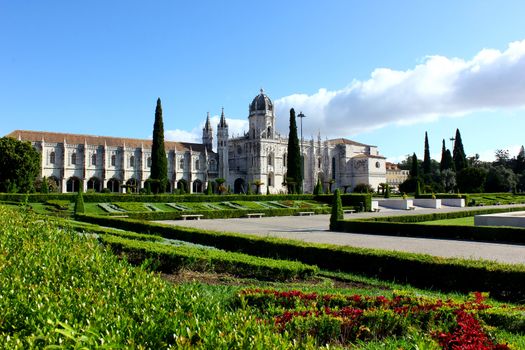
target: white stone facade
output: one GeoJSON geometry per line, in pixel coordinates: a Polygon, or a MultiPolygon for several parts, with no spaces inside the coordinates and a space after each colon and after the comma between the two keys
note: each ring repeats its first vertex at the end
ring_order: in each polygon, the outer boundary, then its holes
{"type": "MultiPolygon", "coordinates": [[[[286,165],[288,139],[276,132],[274,110],[272,102],[262,90],[260,94],[254,98],[249,107],[249,130],[241,137],[229,138],[228,127],[223,114],[218,129],[218,151],[220,168],[219,176],[225,178],[228,185],[236,192],[244,192],[249,184],[256,182],[264,184],[261,188],[266,188],[271,193],[285,193],[287,189],[285,182],[287,170],[286,165]]],[[[356,185],[361,183],[369,184],[374,188],[386,181],[385,157],[381,156],[376,146],[367,145],[344,139],[322,140],[320,135],[316,140],[301,140],[300,145],[304,160],[304,176],[303,187],[305,193],[312,193],[319,178],[324,187],[352,189],[356,185]]]]}
{"type": "MultiPolygon", "coordinates": [[[[144,188],[145,181],[149,178],[151,162],[151,141],[131,139],[82,135],[17,130],[7,135],[18,139],[31,141],[35,148],[42,154],[41,177],[46,177],[56,182],[61,192],[76,192],[82,183],[84,191],[91,190],[98,192],[108,188],[112,192],[121,192],[134,191],[144,188]]],[[[213,179],[217,177],[218,169],[217,157],[215,153],[207,149],[204,144],[197,144],[173,142],[165,142],[166,153],[168,161],[168,176],[171,190],[184,186],[191,192],[201,192],[205,189],[208,179],[213,179]]]]}
{"type": "MultiPolygon", "coordinates": [[[[255,190],[254,183],[262,184],[260,192],[285,193],[287,189],[285,182],[287,170],[286,165],[288,139],[280,135],[275,129],[275,116],[272,102],[262,90],[249,105],[249,130],[241,137],[229,138],[228,127],[223,110],[217,130],[217,152],[212,151],[213,132],[208,115],[203,131],[202,144],[165,141],[170,190],[184,186],[192,193],[204,192],[209,179],[224,178],[226,186],[236,193],[246,192],[250,185],[255,190]]],[[[41,175],[55,181],[62,192],[75,192],[82,183],[84,191],[91,190],[98,192],[107,189],[112,192],[137,191],[143,187],[150,174],[151,158],[151,141],[122,138],[17,130],[7,136],[31,142],[42,154],[41,175]]],[[[351,189],[358,184],[368,184],[375,188],[386,181],[386,163],[376,146],[367,145],[344,139],[322,140],[320,135],[316,140],[301,140],[301,148],[304,159],[304,193],[311,193],[319,178],[325,187],[351,189]]]]}

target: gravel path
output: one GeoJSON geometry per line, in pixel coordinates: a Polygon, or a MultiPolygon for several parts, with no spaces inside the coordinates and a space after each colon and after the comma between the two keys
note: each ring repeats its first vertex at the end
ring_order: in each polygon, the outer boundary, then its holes
{"type": "MultiPolygon", "coordinates": [[[[518,263],[525,264],[525,246],[515,245],[453,240],[399,237],[335,232],[329,230],[329,215],[302,216],[294,216],[258,218],[248,218],[197,220],[182,221],[178,220],[158,221],[175,225],[221,231],[244,233],[261,236],[279,237],[309,242],[391,250],[429,254],[434,256],[492,260],[508,263],[518,263]]],[[[399,215],[408,215],[406,211],[381,208],[380,213],[345,214],[346,218],[399,215]]],[[[419,214],[451,211],[470,210],[474,208],[458,208],[446,207],[442,209],[428,209],[418,208],[408,214],[419,214]]],[[[499,208],[512,206],[497,206],[499,208]]]]}

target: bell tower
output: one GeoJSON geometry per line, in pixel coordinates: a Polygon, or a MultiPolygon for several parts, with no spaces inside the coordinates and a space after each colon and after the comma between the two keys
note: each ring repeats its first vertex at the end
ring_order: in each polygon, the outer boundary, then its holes
{"type": "Polygon", "coordinates": [[[227,184],[228,182],[229,167],[228,160],[228,127],[224,113],[224,108],[222,108],[221,116],[220,121],[217,128],[217,138],[218,142],[217,151],[219,158],[219,177],[225,179],[227,184]]]}
{"type": "Polygon", "coordinates": [[[275,139],[275,124],[274,107],[272,102],[269,97],[265,94],[263,89],[261,89],[260,94],[255,97],[249,106],[249,139],[275,139]]]}
{"type": "Polygon", "coordinates": [[[213,146],[213,130],[210,121],[210,116],[208,111],[207,116],[207,117],[204,128],[203,127],[202,142],[203,144],[207,150],[211,150],[213,146]]]}

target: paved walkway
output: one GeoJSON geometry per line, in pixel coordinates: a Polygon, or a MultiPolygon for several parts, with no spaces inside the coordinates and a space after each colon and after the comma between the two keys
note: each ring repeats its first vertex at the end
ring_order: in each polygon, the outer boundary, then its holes
{"type": "MultiPolygon", "coordinates": [[[[183,221],[160,221],[175,225],[221,231],[244,233],[261,236],[279,237],[309,242],[391,250],[429,254],[434,256],[492,260],[508,263],[518,263],[525,264],[525,246],[452,240],[400,237],[334,232],[329,230],[329,215],[316,215],[312,216],[295,216],[256,218],[219,219],[183,221]]],[[[474,208],[458,208],[446,207],[442,209],[428,209],[418,208],[412,212],[382,208],[379,213],[346,214],[344,218],[350,218],[431,213],[450,211],[470,210],[474,208]]],[[[499,208],[512,206],[497,206],[499,208]]]]}

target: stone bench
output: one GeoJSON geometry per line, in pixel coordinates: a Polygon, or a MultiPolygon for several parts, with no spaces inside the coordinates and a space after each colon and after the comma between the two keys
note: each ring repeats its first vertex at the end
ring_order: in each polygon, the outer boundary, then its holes
{"type": "Polygon", "coordinates": [[[204,216],[200,214],[189,214],[185,215],[181,215],[182,220],[200,220],[201,216],[202,217],[204,216]]]}
{"type": "Polygon", "coordinates": [[[344,212],[342,213],[347,214],[351,214],[357,212],[353,209],[347,209],[342,211],[344,212]]]}
{"type": "Polygon", "coordinates": [[[309,211],[306,211],[302,212],[298,212],[297,215],[300,216],[311,216],[315,214],[314,212],[309,211]]]}
{"type": "Polygon", "coordinates": [[[246,217],[249,218],[260,218],[264,216],[266,214],[262,213],[250,213],[246,214],[246,217]]]}

